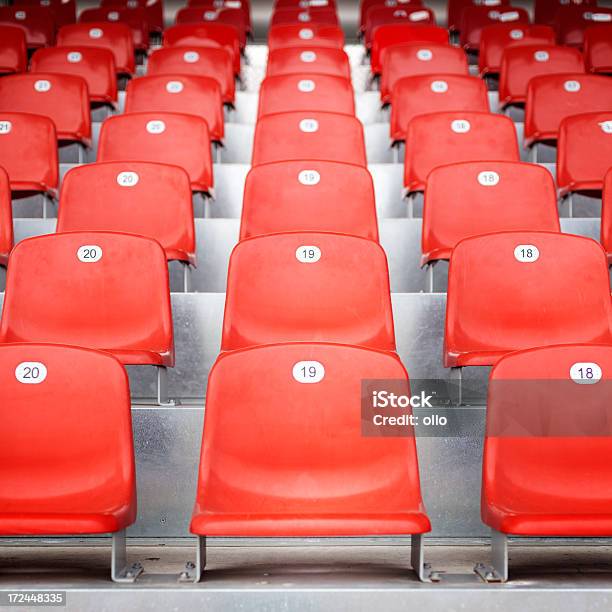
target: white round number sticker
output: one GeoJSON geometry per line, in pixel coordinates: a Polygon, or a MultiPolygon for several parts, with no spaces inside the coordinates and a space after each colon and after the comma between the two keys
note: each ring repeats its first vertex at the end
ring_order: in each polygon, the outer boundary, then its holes
{"type": "Polygon", "coordinates": [[[50,81],[46,80],[37,80],[34,84],[34,89],[38,92],[47,92],[51,89],[51,85],[50,81]]]}
{"type": "Polygon", "coordinates": [[[0,135],[4,135],[10,133],[12,129],[12,122],[5,120],[0,120],[0,135]]]}
{"type": "Polygon", "coordinates": [[[18,382],[25,384],[40,384],[47,378],[47,368],[43,363],[37,362],[22,362],[15,368],[15,377],[18,382]]]}
{"type": "Polygon", "coordinates": [[[307,22],[311,21],[311,18],[309,14],[310,13],[304,12],[298,14],[298,20],[301,22],[307,22]]]}
{"type": "Polygon", "coordinates": [[[612,134],[612,120],[601,122],[600,121],[599,125],[603,132],[607,134],[612,134]]]}
{"type": "Polygon", "coordinates": [[[320,181],[320,175],[318,171],[314,170],[304,170],[299,173],[298,178],[299,181],[302,185],[311,186],[317,185],[320,181]]]}
{"type": "Polygon", "coordinates": [[[207,21],[213,21],[217,19],[217,13],[214,11],[205,11],[203,15],[203,19],[207,21]]]}
{"type": "Polygon", "coordinates": [[[79,52],[69,52],[67,55],[67,61],[70,63],[77,63],[81,62],[82,58],[82,54],[79,52]]]}
{"type": "Polygon", "coordinates": [[[508,22],[515,21],[519,19],[519,13],[516,11],[512,11],[508,12],[500,13],[499,18],[500,22],[508,22]]]}
{"type": "Polygon", "coordinates": [[[115,11],[112,11],[107,14],[107,19],[110,21],[118,21],[119,19],[119,13],[115,11]]]}
{"type": "Polygon", "coordinates": [[[576,384],[595,384],[601,380],[602,376],[602,372],[601,368],[597,363],[576,363],[570,367],[570,377],[576,384]]]}
{"type": "Polygon", "coordinates": [[[519,40],[524,38],[524,33],[522,30],[516,29],[512,29],[509,34],[511,39],[515,40],[519,40]]]}
{"type": "Polygon", "coordinates": [[[15,18],[18,20],[25,20],[27,16],[25,11],[18,11],[16,12],[15,13],[15,18]]]}
{"type": "Polygon", "coordinates": [[[325,377],[325,370],[322,363],[315,361],[299,361],[293,367],[292,374],[294,379],[298,382],[304,384],[310,384],[319,383],[325,377]]]}
{"type": "Polygon", "coordinates": [[[310,40],[314,37],[314,33],[313,30],[306,28],[299,30],[299,38],[303,40],[310,40]]]}
{"type": "Polygon", "coordinates": [[[564,82],[564,87],[565,91],[572,93],[580,91],[581,87],[581,86],[580,82],[573,80],[569,80],[564,82]]]}
{"type": "Polygon", "coordinates": [[[500,179],[499,174],[493,171],[483,171],[478,174],[477,181],[483,186],[494,186],[498,184],[500,179]]]}
{"type": "Polygon", "coordinates": [[[448,83],[445,81],[440,80],[436,80],[431,83],[430,87],[432,92],[437,93],[446,93],[448,90],[448,83]]]}
{"type": "Polygon", "coordinates": [[[321,251],[318,247],[314,246],[301,246],[296,249],[295,255],[297,260],[301,263],[315,263],[319,261],[321,257],[321,251]]]}
{"type": "Polygon", "coordinates": [[[315,90],[315,82],[309,79],[303,79],[305,80],[300,80],[298,83],[298,90],[301,92],[305,93],[309,93],[315,90]]]}
{"type": "Polygon", "coordinates": [[[123,187],[132,187],[136,185],[139,181],[139,175],[135,172],[129,171],[125,171],[118,174],[116,179],[118,184],[123,187]]]}
{"type": "MultiPolygon", "coordinates": [[[[607,22],[612,21],[612,14],[604,13],[590,13],[590,17],[591,20],[597,22],[607,22]]],[[[589,13],[585,13],[584,15],[586,19],[586,16],[589,13]]]]}
{"type": "Polygon", "coordinates": [[[465,133],[469,132],[471,128],[471,123],[467,120],[453,120],[451,124],[451,128],[453,132],[460,133],[465,133]]]}
{"type": "Polygon", "coordinates": [[[86,263],[95,263],[99,261],[102,257],[102,247],[95,245],[84,245],[79,248],[77,252],[77,257],[81,262],[86,263]]]}
{"type": "Polygon", "coordinates": [[[313,51],[303,51],[300,55],[300,60],[305,63],[311,63],[316,61],[317,57],[316,53],[313,51]]]}
{"type": "Polygon", "coordinates": [[[534,59],[539,62],[547,62],[549,59],[549,54],[547,51],[539,50],[534,53],[534,59]]]}
{"type": "Polygon", "coordinates": [[[102,29],[98,28],[93,28],[89,30],[89,37],[93,39],[98,39],[102,37],[103,33],[102,29]]]}
{"type": "Polygon", "coordinates": [[[164,132],[166,128],[165,122],[161,120],[152,120],[146,123],[146,130],[151,134],[160,134],[164,132]]]}
{"type": "Polygon", "coordinates": [[[514,251],[514,256],[516,260],[522,263],[532,263],[538,260],[540,255],[539,251],[537,247],[533,245],[518,245],[514,251]]]}
{"type": "Polygon", "coordinates": [[[432,60],[433,56],[432,51],[428,49],[419,49],[417,52],[416,56],[418,60],[423,61],[428,61],[432,60]]]}
{"type": "Polygon", "coordinates": [[[311,133],[317,132],[319,128],[319,122],[315,119],[302,119],[299,124],[299,128],[302,132],[311,133]]]}
{"type": "Polygon", "coordinates": [[[188,51],[184,53],[183,58],[186,63],[197,63],[200,57],[199,53],[195,51],[188,51]]]}
{"type": "Polygon", "coordinates": [[[168,93],[178,93],[182,92],[184,87],[182,82],[178,81],[169,81],[166,85],[166,89],[168,93]]]}
{"type": "Polygon", "coordinates": [[[414,22],[418,21],[422,21],[428,19],[429,15],[430,14],[426,11],[416,11],[409,14],[409,20],[414,22]]]}

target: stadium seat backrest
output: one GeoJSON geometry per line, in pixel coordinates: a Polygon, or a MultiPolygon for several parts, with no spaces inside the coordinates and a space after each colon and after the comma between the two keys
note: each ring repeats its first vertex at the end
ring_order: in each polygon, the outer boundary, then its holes
{"type": "Polygon", "coordinates": [[[4,169],[0,166],[0,266],[6,266],[8,262],[8,257],[13,245],[13,224],[11,200],[11,189],[8,175],[4,169]]]}
{"type": "Polygon", "coordinates": [[[192,46],[185,47],[178,46],[161,48],[155,51],[149,56],[147,64],[147,76],[164,75],[186,75],[203,76],[215,78],[219,83],[224,103],[233,104],[235,97],[235,84],[232,54],[225,48],[220,47],[192,46]]]}
{"type": "Polygon", "coordinates": [[[266,77],[261,84],[259,96],[258,117],[271,114],[295,111],[320,111],[351,115],[355,114],[354,92],[350,81],[342,77],[327,75],[301,73],[266,77]]]}
{"type": "Polygon", "coordinates": [[[609,534],[608,510],[611,502],[612,476],[608,461],[612,448],[609,426],[611,417],[610,388],[612,381],[612,347],[587,344],[570,344],[519,351],[501,359],[491,372],[487,405],[487,430],[483,454],[482,516],[485,523],[499,531],[530,536],[601,536],[609,534]]]}
{"type": "Polygon", "coordinates": [[[57,28],[67,25],[76,23],[76,0],[16,0],[12,3],[17,7],[42,7],[52,11],[55,24],[57,28]]]}
{"type": "MultiPolygon", "coordinates": [[[[292,8],[308,6],[312,5],[314,7],[337,7],[335,0],[275,0],[273,4],[275,9],[292,8]]],[[[197,2],[204,0],[191,0],[197,2]]]]}
{"type": "Polygon", "coordinates": [[[584,52],[585,64],[588,71],[598,73],[612,73],[612,24],[606,25],[589,26],[584,33],[584,52]]]}
{"type": "Polygon", "coordinates": [[[176,24],[198,24],[202,23],[221,24],[234,28],[238,37],[240,48],[244,48],[246,44],[248,28],[249,28],[245,13],[240,9],[223,8],[210,10],[208,7],[184,7],[177,12],[176,17],[176,24]]]}
{"type": "Polygon", "coordinates": [[[24,72],[27,68],[27,53],[26,38],[24,30],[17,25],[3,24],[0,27],[0,74],[7,74],[24,72]]]}
{"type": "MultiPolygon", "coordinates": [[[[452,30],[459,30],[461,25],[461,14],[464,8],[478,4],[475,0],[448,0],[447,7],[447,26],[452,30]]],[[[486,0],[486,5],[493,9],[498,8],[502,6],[506,6],[510,4],[510,0],[486,0]]],[[[485,4],[485,2],[481,2],[480,4],[485,4]]]]}
{"type": "Polygon", "coordinates": [[[98,23],[77,24],[64,26],[58,31],[57,46],[77,46],[100,47],[108,49],[113,53],[117,72],[123,74],[133,74],[135,69],[134,45],[130,29],[125,23],[98,22],[98,23]]]}
{"type": "Polygon", "coordinates": [[[407,145],[404,166],[404,184],[408,191],[420,191],[424,189],[428,173],[437,166],[466,161],[520,161],[516,132],[513,122],[507,117],[490,113],[467,112],[442,112],[420,115],[414,118],[408,125],[406,136],[406,143],[419,143],[419,147],[407,145]]]}
{"type": "Polygon", "coordinates": [[[371,240],[344,234],[298,232],[255,237],[241,242],[234,249],[230,261],[221,350],[232,350],[262,344],[291,341],[327,341],[359,345],[391,351],[395,349],[395,344],[386,256],[379,244],[371,240]]]}
{"type": "Polygon", "coordinates": [[[490,73],[499,73],[504,49],[513,46],[540,44],[555,45],[555,33],[552,27],[544,25],[534,25],[519,23],[497,23],[483,27],[481,36],[479,52],[479,70],[482,75],[490,73]]]}
{"type": "Polygon", "coordinates": [[[365,166],[367,164],[362,123],[353,116],[334,113],[310,112],[290,112],[267,115],[259,119],[256,125],[254,138],[252,164],[253,166],[265,163],[307,159],[337,161],[365,166]]]}
{"type": "Polygon", "coordinates": [[[229,9],[238,9],[243,12],[248,31],[251,31],[251,19],[249,2],[246,0],[188,0],[187,5],[189,7],[205,8],[208,10],[229,9]]]}
{"type": "Polygon", "coordinates": [[[587,27],[602,24],[612,24],[612,8],[601,6],[588,6],[571,4],[560,7],[556,15],[555,24],[559,44],[582,47],[584,42],[584,33],[587,27]]]}
{"type": "Polygon", "coordinates": [[[557,184],[562,195],[570,191],[587,190],[601,191],[604,177],[612,164],[612,112],[577,114],[563,119],[560,123],[557,152],[557,184]]]}
{"type": "Polygon", "coordinates": [[[76,75],[84,78],[87,84],[90,101],[94,102],[113,103],[117,101],[116,67],[113,53],[110,49],[78,46],[70,46],[40,49],[32,55],[30,71],[37,73],[41,72],[76,75]]]}
{"type": "Polygon", "coordinates": [[[0,112],[0,166],[4,168],[9,176],[12,191],[40,191],[53,194],[58,187],[59,179],[59,171],[56,130],[52,120],[45,116],[26,113],[0,112]]]}
{"type": "Polygon", "coordinates": [[[441,259],[449,259],[454,246],[463,239],[472,236],[501,231],[527,230],[542,231],[560,231],[555,185],[551,173],[545,168],[532,164],[518,162],[476,161],[452,164],[433,169],[427,178],[423,213],[422,264],[441,259]]]}
{"type": "Polygon", "coordinates": [[[329,47],[337,49],[342,49],[344,44],[344,35],[342,29],[337,26],[333,26],[317,24],[287,24],[270,27],[268,35],[268,46],[269,52],[282,48],[306,45],[310,48],[329,47]]]}
{"type": "Polygon", "coordinates": [[[361,0],[360,11],[359,29],[361,33],[365,30],[366,18],[368,12],[372,7],[387,6],[395,6],[401,8],[407,5],[413,6],[417,6],[422,4],[421,0],[361,0]]]}
{"type": "Polygon", "coordinates": [[[33,6],[0,6],[0,24],[17,26],[23,29],[25,33],[27,47],[31,49],[53,45],[55,38],[55,31],[56,27],[54,13],[50,7],[37,5],[33,6]]]}
{"type": "Polygon", "coordinates": [[[577,73],[584,72],[584,62],[582,56],[578,50],[566,47],[541,44],[543,45],[525,45],[506,48],[502,55],[499,84],[499,100],[502,105],[525,102],[530,79],[544,74],[567,73],[577,73]]]}
{"type": "Polygon", "coordinates": [[[166,258],[163,249],[155,240],[136,235],[105,232],[76,232],[41,236],[20,241],[12,251],[0,328],[0,343],[29,342],[62,343],[109,351],[125,364],[140,365],[174,365],[174,355],[172,320],[166,258]]]}
{"type": "Polygon", "coordinates": [[[270,20],[270,27],[274,27],[280,25],[289,25],[298,24],[305,25],[316,24],[332,26],[338,26],[339,24],[335,7],[324,7],[302,8],[300,7],[275,9],[270,20]]]}
{"type": "Polygon", "coordinates": [[[370,57],[371,70],[373,74],[380,74],[382,70],[382,54],[385,49],[393,45],[405,43],[418,42],[426,44],[432,43],[445,44],[449,44],[448,31],[441,27],[433,25],[425,25],[388,24],[377,27],[373,34],[370,57]]]}
{"type": "Polygon", "coordinates": [[[163,10],[164,8],[162,0],[100,0],[100,7],[111,7],[118,6],[131,9],[138,8],[144,8],[146,12],[146,20],[150,31],[161,32],[164,26],[163,10]]]}
{"type": "Polygon", "coordinates": [[[239,37],[236,28],[230,25],[214,22],[191,24],[182,24],[173,26],[164,30],[163,39],[164,46],[208,46],[225,48],[230,52],[233,62],[234,74],[240,74],[241,61],[239,37]]]}
{"type": "Polygon", "coordinates": [[[304,536],[375,535],[425,532],[431,528],[421,498],[415,435],[384,437],[362,435],[361,412],[362,380],[394,380],[404,393],[408,392],[408,376],[399,359],[392,354],[351,346],[314,343],[287,343],[221,354],[211,372],[206,401],[206,414],[196,502],[191,527],[192,532],[205,535],[304,536]]]}
{"type": "Polygon", "coordinates": [[[468,65],[466,56],[463,50],[447,45],[432,43],[427,44],[417,43],[406,43],[387,47],[382,54],[382,72],[380,83],[381,99],[383,103],[390,102],[395,84],[403,77],[440,74],[449,74],[468,75],[468,65]]]}
{"type": "Polygon", "coordinates": [[[97,23],[102,22],[119,23],[123,23],[129,27],[131,32],[135,49],[145,50],[148,46],[149,32],[149,26],[147,20],[147,13],[145,8],[125,8],[117,6],[111,6],[109,7],[89,8],[82,11],[79,16],[79,22],[84,23],[97,23]]]}
{"type": "Polygon", "coordinates": [[[0,113],[14,111],[44,115],[49,117],[55,124],[58,140],[77,141],[89,145],[91,138],[91,123],[87,83],[82,77],[64,74],[44,73],[29,73],[3,77],[0,81],[0,113]]]}
{"type": "Polygon", "coordinates": [[[62,183],[56,232],[90,231],[107,231],[140,234],[157,240],[165,250],[168,259],[195,263],[195,235],[191,187],[187,173],[180,167],[148,162],[104,162],[79,166],[67,172],[62,183]]]}
{"type": "Polygon", "coordinates": [[[224,133],[223,103],[220,85],[214,78],[210,77],[187,75],[159,75],[136,78],[130,81],[126,89],[125,113],[142,112],[172,112],[189,114],[203,118],[207,122],[211,139],[215,141],[222,141],[224,133]]]}
{"type": "Polygon", "coordinates": [[[605,174],[602,198],[601,231],[601,241],[607,254],[609,266],[612,266],[612,168],[605,174]]]}
{"type": "Polygon", "coordinates": [[[569,4],[573,4],[585,6],[593,6],[597,4],[597,0],[535,0],[534,13],[534,22],[540,24],[546,24],[551,26],[555,24],[557,13],[560,7],[569,4]]]}
{"type": "Polygon", "coordinates": [[[341,77],[350,80],[351,76],[349,60],[345,52],[341,49],[318,47],[309,48],[307,44],[301,46],[281,48],[271,52],[268,56],[266,76],[275,76],[296,73],[303,73],[324,74],[341,77]]]}
{"type": "Polygon", "coordinates": [[[164,112],[150,113],[141,112],[114,116],[104,120],[100,134],[97,161],[148,161],[176,165],[185,169],[190,177],[192,190],[206,192],[212,188],[213,182],[211,144],[210,134],[206,121],[200,117],[185,114],[164,112]]]}
{"type": "Polygon", "coordinates": [[[364,35],[364,41],[367,48],[371,47],[374,33],[378,27],[391,24],[424,25],[424,24],[435,25],[435,17],[434,13],[430,8],[417,4],[407,4],[400,6],[387,6],[383,5],[375,6],[369,9],[366,16],[364,35]]]}
{"type": "Polygon", "coordinates": [[[556,140],[560,123],[566,117],[582,113],[612,110],[612,80],[602,76],[579,73],[577,74],[562,74],[544,75],[533,78],[529,82],[527,93],[524,134],[526,145],[545,140],[556,140]]]}
{"type": "Polygon", "coordinates": [[[462,8],[459,28],[460,32],[460,42],[462,46],[469,50],[478,50],[480,46],[482,32],[484,28],[490,25],[499,23],[528,24],[530,20],[528,12],[524,9],[508,5],[502,6],[473,5],[462,8]]]}
{"type": "Polygon", "coordinates": [[[612,344],[612,312],[607,264],[603,248],[592,239],[574,235],[546,232],[519,231],[488,234],[464,239],[453,249],[449,271],[444,358],[445,366],[493,365],[504,355],[515,350],[566,343],[591,343],[612,344]]]}
{"type": "Polygon", "coordinates": [[[1,535],[102,534],[123,529],[136,520],[135,464],[132,433],[129,383],[125,370],[114,357],[104,352],[54,344],[8,344],[0,347],[0,412],[3,425],[0,453],[0,531],[1,535]]]}
{"type": "Polygon", "coordinates": [[[392,141],[400,141],[405,139],[408,126],[411,120],[421,114],[445,111],[466,111],[489,112],[489,105],[487,87],[482,79],[466,75],[444,74],[422,75],[405,77],[396,82],[391,99],[390,133],[392,141]]]}
{"type": "Polygon", "coordinates": [[[378,240],[374,190],[371,175],[364,167],[351,164],[325,161],[306,160],[271,163],[254,167],[247,176],[245,184],[240,240],[259,235],[280,232],[301,231],[338,232],[378,240]]]}

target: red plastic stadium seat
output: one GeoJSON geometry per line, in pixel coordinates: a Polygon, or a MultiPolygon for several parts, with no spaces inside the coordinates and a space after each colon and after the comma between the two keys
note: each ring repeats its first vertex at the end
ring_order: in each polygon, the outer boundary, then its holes
{"type": "Polygon", "coordinates": [[[171,76],[160,75],[143,77],[131,80],[126,88],[125,113],[144,112],[172,112],[190,114],[203,118],[208,124],[211,139],[215,141],[222,141],[224,133],[223,103],[219,84],[215,79],[208,77],[187,75],[171,76]]]}
{"type": "Polygon", "coordinates": [[[529,24],[529,15],[525,9],[511,6],[493,6],[473,5],[464,8],[461,13],[460,30],[460,42],[463,47],[469,50],[478,50],[480,46],[482,32],[484,28],[490,25],[498,23],[529,24]]]}
{"type": "Polygon", "coordinates": [[[362,381],[393,379],[408,393],[408,375],[398,357],[392,354],[351,346],[314,343],[287,343],[222,354],[212,369],[206,399],[206,415],[196,501],[190,531],[201,536],[347,536],[420,534],[431,530],[421,496],[415,436],[410,434],[392,437],[362,436],[361,399],[362,381]],[[238,390],[236,380],[244,381],[238,390]]]}
{"type": "Polygon", "coordinates": [[[371,48],[374,33],[378,27],[389,25],[435,25],[435,17],[433,11],[427,7],[416,4],[409,4],[401,6],[389,6],[381,5],[369,8],[366,18],[364,33],[364,42],[367,48],[371,48]]]}
{"type": "Polygon", "coordinates": [[[461,14],[464,8],[481,4],[493,9],[503,6],[508,6],[510,2],[507,0],[485,0],[481,2],[477,2],[476,0],[448,0],[447,7],[447,25],[450,30],[459,30],[461,23],[461,14]]]}
{"type": "Polygon", "coordinates": [[[421,191],[425,188],[427,176],[437,166],[466,161],[520,161],[516,132],[513,122],[507,117],[490,113],[476,112],[438,112],[415,117],[408,125],[406,136],[407,143],[404,168],[404,184],[408,192],[421,191]],[[411,147],[410,143],[420,143],[411,147]]]}
{"type": "Polygon", "coordinates": [[[310,48],[306,45],[277,49],[268,55],[266,76],[275,76],[296,73],[302,73],[325,74],[344,78],[350,81],[351,77],[349,58],[342,49],[330,48],[310,48]]]}
{"type": "Polygon", "coordinates": [[[153,52],[148,58],[147,71],[147,76],[162,75],[188,75],[212,77],[217,80],[221,88],[221,92],[224,103],[233,104],[235,97],[235,82],[233,70],[233,61],[231,53],[226,48],[220,48],[199,46],[183,47],[164,47],[153,52]]]}
{"type": "Polygon", "coordinates": [[[612,378],[612,347],[577,344],[520,351],[502,359],[492,371],[487,406],[487,430],[483,454],[482,519],[493,531],[494,560],[499,558],[497,572],[502,580],[508,580],[508,562],[507,535],[558,537],[589,537],[608,536],[612,531],[612,473],[608,459],[612,450],[609,421],[610,385],[612,378]]]}
{"type": "Polygon", "coordinates": [[[383,58],[383,51],[387,48],[397,44],[417,42],[428,44],[431,43],[448,44],[448,31],[441,27],[433,25],[416,25],[394,24],[388,24],[377,27],[373,34],[370,58],[371,70],[373,74],[380,74],[382,70],[383,58]]]}
{"type": "Polygon", "coordinates": [[[173,330],[166,258],[163,249],[156,240],[135,235],[106,232],[74,232],[29,238],[18,243],[12,251],[0,327],[0,343],[27,342],[63,343],[108,351],[126,365],[172,366],[174,362],[173,330]]]}
{"type": "Polygon", "coordinates": [[[25,72],[27,68],[27,56],[26,37],[23,29],[14,25],[0,25],[0,74],[25,72]]]}
{"type": "Polygon", "coordinates": [[[445,367],[480,366],[493,365],[507,353],[521,349],[568,343],[591,343],[612,344],[612,311],[607,263],[603,248],[592,239],[568,234],[545,232],[518,231],[489,234],[464,239],[453,250],[450,261],[446,318],[444,361],[445,367]]]}
{"type": "Polygon", "coordinates": [[[269,52],[282,48],[289,47],[302,46],[306,45],[310,48],[330,47],[338,49],[342,49],[344,44],[344,34],[340,27],[334,26],[315,24],[290,24],[271,27],[268,34],[268,44],[269,52]]]}
{"type": "Polygon", "coordinates": [[[362,166],[336,162],[303,160],[273,163],[256,166],[248,174],[245,182],[240,239],[245,239],[253,236],[281,232],[300,231],[339,232],[378,240],[377,223],[373,183],[370,173],[362,166]],[[337,206],[329,205],[338,202],[337,206]]]}
{"type": "Polygon", "coordinates": [[[584,55],[586,67],[588,71],[596,73],[612,73],[612,25],[600,25],[588,27],[584,32],[584,55]]]}
{"type": "Polygon", "coordinates": [[[26,38],[26,43],[28,48],[38,48],[53,45],[55,36],[55,21],[53,12],[49,7],[41,6],[0,6],[0,24],[18,26],[25,32],[26,38]]]}
{"type": "Polygon", "coordinates": [[[72,169],[66,174],[62,183],[56,232],[90,231],[108,231],[140,234],[157,240],[164,249],[167,259],[188,262],[195,265],[195,236],[191,188],[188,175],[183,169],[176,166],[146,162],[108,162],[83,165],[72,169]]]}
{"type": "Polygon", "coordinates": [[[58,46],[100,47],[108,49],[114,54],[117,73],[124,74],[131,74],[135,72],[134,46],[130,28],[124,23],[100,22],[99,23],[77,24],[62,27],[58,32],[57,41],[58,46]]]}
{"type": "Polygon", "coordinates": [[[395,84],[403,77],[438,74],[443,75],[453,74],[462,75],[468,75],[468,65],[465,53],[459,48],[438,44],[407,43],[387,47],[382,54],[382,74],[380,82],[381,99],[383,103],[390,102],[395,84]]]}
{"type": "Polygon", "coordinates": [[[97,23],[101,22],[122,23],[126,24],[131,30],[134,45],[135,49],[144,50],[148,49],[149,27],[147,20],[147,14],[145,8],[125,8],[115,6],[103,8],[90,8],[82,11],[79,16],[79,22],[84,23],[97,23]]]}
{"type": "Polygon", "coordinates": [[[58,141],[77,141],[89,146],[91,139],[91,125],[88,90],[85,80],[79,76],[48,73],[29,73],[9,76],[0,79],[0,113],[14,111],[44,115],[49,117],[55,124],[58,141]]]}
{"type": "Polygon", "coordinates": [[[290,8],[301,7],[315,7],[313,8],[322,7],[336,7],[336,3],[335,0],[275,0],[274,5],[274,9],[290,8]]]}
{"type": "Polygon", "coordinates": [[[555,33],[551,26],[508,23],[497,23],[483,28],[480,41],[479,60],[479,70],[481,75],[499,73],[504,49],[510,47],[528,44],[533,45],[555,45],[555,33]]]}
{"type": "Polygon", "coordinates": [[[100,0],[100,7],[115,7],[117,6],[130,9],[136,9],[141,8],[145,9],[146,15],[146,21],[151,32],[159,32],[163,31],[164,22],[163,13],[163,0],[100,0]]]}
{"type": "Polygon", "coordinates": [[[335,113],[318,112],[290,112],[267,115],[258,120],[255,130],[252,162],[252,166],[273,162],[309,159],[318,160],[337,161],[365,166],[367,164],[362,123],[354,117],[335,113]]]}
{"type": "Polygon", "coordinates": [[[524,45],[520,46],[507,48],[503,53],[500,71],[499,92],[500,104],[505,105],[525,102],[527,94],[528,82],[534,77],[546,74],[565,73],[577,73],[584,72],[584,64],[582,56],[576,49],[551,45],[524,45]]]}
{"type": "Polygon", "coordinates": [[[579,74],[562,74],[544,75],[531,79],[528,87],[524,130],[525,146],[529,146],[536,142],[557,139],[560,122],[566,117],[587,112],[595,112],[612,110],[612,80],[602,76],[579,74]]]}
{"type": "Polygon", "coordinates": [[[354,94],[351,82],[341,77],[326,75],[302,73],[267,77],[262,82],[259,95],[258,118],[269,114],[296,111],[323,111],[351,115],[355,114],[354,94]]]}
{"type": "Polygon", "coordinates": [[[605,174],[602,198],[601,234],[601,241],[607,254],[609,266],[612,266],[612,168],[605,174]]]}
{"type": "Polygon", "coordinates": [[[560,7],[568,4],[587,5],[592,6],[597,4],[596,0],[535,0],[535,22],[541,24],[554,25],[557,13],[560,7]]]}
{"type": "Polygon", "coordinates": [[[383,6],[394,6],[402,8],[407,5],[413,6],[417,6],[422,4],[421,0],[361,0],[360,13],[359,29],[362,33],[365,29],[366,19],[369,10],[374,7],[383,6]]]}
{"type": "Polygon", "coordinates": [[[207,10],[228,9],[238,9],[242,11],[249,31],[251,30],[251,22],[249,1],[243,0],[188,0],[187,5],[189,7],[195,7],[206,8],[207,10]]]}
{"type": "Polygon", "coordinates": [[[612,164],[612,112],[578,114],[564,119],[560,123],[557,152],[557,183],[561,197],[572,191],[601,191],[603,184],[604,177],[612,164]]]}
{"type": "Polygon", "coordinates": [[[487,87],[482,79],[466,75],[443,74],[426,76],[411,76],[399,79],[393,89],[391,109],[390,128],[391,140],[396,141],[405,140],[409,123],[415,117],[421,114],[446,111],[466,111],[489,112],[489,107],[487,87]]]}
{"type": "Polygon", "coordinates": [[[242,241],[235,247],[230,260],[221,349],[233,350],[256,345],[290,341],[339,342],[390,351],[395,350],[395,342],[386,256],[381,246],[375,241],[344,234],[298,232],[255,237],[242,241]]]}
{"type": "Polygon", "coordinates": [[[185,169],[188,173],[193,191],[209,192],[213,185],[213,178],[210,134],[206,121],[200,117],[185,114],[162,112],[142,112],[114,116],[104,120],[100,134],[97,161],[148,161],[176,165],[185,169]]]}
{"type": "MultiPolygon", "coordinates": [[[[101,534],[123,530],[136,520],[135,466],[132,433],[129,382],[124,368],[112,355],[99,351],[55,344],[9,344],[0,347],[0,409],[3,426],[0,459],[0,534],[4,536],[101,534]]],[[[22,259],[19,250],[16,259],[22,259]]]]}
{"type": "Polygon", "coordinates": [[[287,8],[275,9],[270,20],[270,27],[274,27],[280,25],[302,24],[308,26],[311,24],[316,24],[332,26],[338,26],[339,24],[335,8],[333,7],[326,7],[304,8],[297,7],[295,8],[287,8]]]}
{"type": "Polygon", "coordinates": [[[560,231],[555,185],[551,174],[547,169],[537,165],[517,162],[475,161],[436,167],[427,177],[423,214],[422,250],[422,265],[438,260],[449,260],[454,247],[464,238],[499,231],[529,230],[538,231],[560,231]]]}
{"type": "Polygon", "coordinates": [[[237,30],[232,26],[225,24],[208,22],[199,24],[182,24],[173,26],[165,30],[163,36],[163,42],[164,46],[204,46],[219,47],[227,49],[230,53],[233,59],[234,74],[240,74],[241,60],[239,38],[237,34],[237,30]]]}
{"type": "Polygon", "coordinates": [[[4,169],[0,166],[0,266],[6,266],[8,262],[8,257],[13,245],[13,227],[10,184],[8,175],[4,169]]]}
{"type": "Polygon", "coordinates": [[[30,69],[32,73],[52,73],[76,75],[82,77],[87,83],[90,102],[113,104],[117,101],[116,67],[113,53],[108,49],[102,48],[69,46],[40,49],[33,54],[30,69]]]}
{"type": "Polygon", "coordinates": [[[249,28],[245,13],[240,9],[234,9],[226,8],[209,10],[207,7],[185,7],[178,11],[176,17],[176,24],[220,24],[233,27],[238,38],[241,50],[246,46],[247,34],[249,28]]]}
{"type": "Polygon", "coordinates": [[[612,8],[593,6],[566,5],[559,8],[556,15],[555,26],[557,33],[558,42],[561,44],[582,47],[584,42],[584,33],[586,28],[601,24],[612,24],[612,8]]]}
{"type": "Polygon", "coordinates": [[[61,27],[65,25],[74,24],[76,20],[76,0],[16,0],[13,4],[17,7],[43,7],[52,12],[56,27],[61,27]]]}
{"type": "Polygon", "coordinates": [[[56,131],[52,120],[47,117],[23,113],[0,112],[0,166],[4,168],[9,175],[11,191],[31,191],[42,192],[54,195],[59,183],[59,172],[56,131]]]}

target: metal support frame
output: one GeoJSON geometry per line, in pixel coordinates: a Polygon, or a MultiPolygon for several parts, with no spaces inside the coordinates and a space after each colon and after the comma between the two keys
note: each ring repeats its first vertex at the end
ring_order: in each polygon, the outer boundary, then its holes
{"type": "Polygon", "coordinates": [[[407,206],[407,214],[408,218],[414,218],[414,209],[416,196],[417,192],[411,192],[406,195],[407,206]]]}
{"type": "Polygon", "coordinates": [[[126,533],[125,529],[112,534],[111,571],[111,577],[114,582],[125,583],[134,583],[143,571],[143,567],[139,561],[128,565],[126,538],[126,533]]]}
{"type": "Polygon", "coordinates": [[[393,163],[400,163],[400,149],[401,143],[399,142],[393,142],[391,145],[393,159],[393,163]]]}
{"type": "Polygon", "coordinates": [[[434,293],[434,268],[438,261],[434,260],[426,264],[426,286],[425,293],[434,293]]]}
{"type": "Polygon", "coordinates": [[[42,204],[42,219],[48,219],[49,209],[49,205],[53,206],[54,202],[53,197],[46,193],[43,193],[42,196],[43,199],[42,204]]]}
{"type": "Polygon", "coordinates": [[[192,561],[188,561],[185,565],[185,570],[179,575],[179,582],[189,582],[196,583],[200,582],[204,570],[206,565],[206,536],[202,536],[198,535],[196,542],[196,556],[195,565],[192,561]]]}
{"type": "Polygon", "coordinates": [[[158,405],[168,407],[176,406],[180,403],[174,399],[169,399],[168,392],[167,367],[163,366],[156,366],[157,370],[157,399],[158,405]]]}
{"type": "Polygon", "coordinates": [[[411,565],[421,582],[437,582],[441,580],[440,574],[432,570],[431,564],[424,562],[424,551],[423,534],[413,534],[411,537],[411,565]]]}
{"type": "Polygon", "coordinates": [[[489,566],[479,563],[475,566],[474,571],[486,582],[506,582],[508,579],[508,536],[492,528],[491,533],[491,565],[489,566]]]}
{"type": "Polygon", "coordinates": [[[222,150],[225,146],[220,142],[214,142],[213,144],[215,155],[215,163],[222,163],[222,150]]]}
{"type": "Polygon", "coordinates": [[[538,163],[538,143],[534,143],[529,149],[529,154],[530,162],[533,163],[538,163]]]}
{"type": "Polygon", "coordinates": [[[451,395],[455,394],[454,393],[455,387],[457,388],[456,401],[456,406],[461,406],[463,401],[462,392],[462,367],[451,367],[450,372],[451,395]]]}
{"type": "Polygon", "coordinates": [[[187,262],[181,262],[183,269],[183,292],[188,294],[191,290],[191,265],[187,262]]]}

